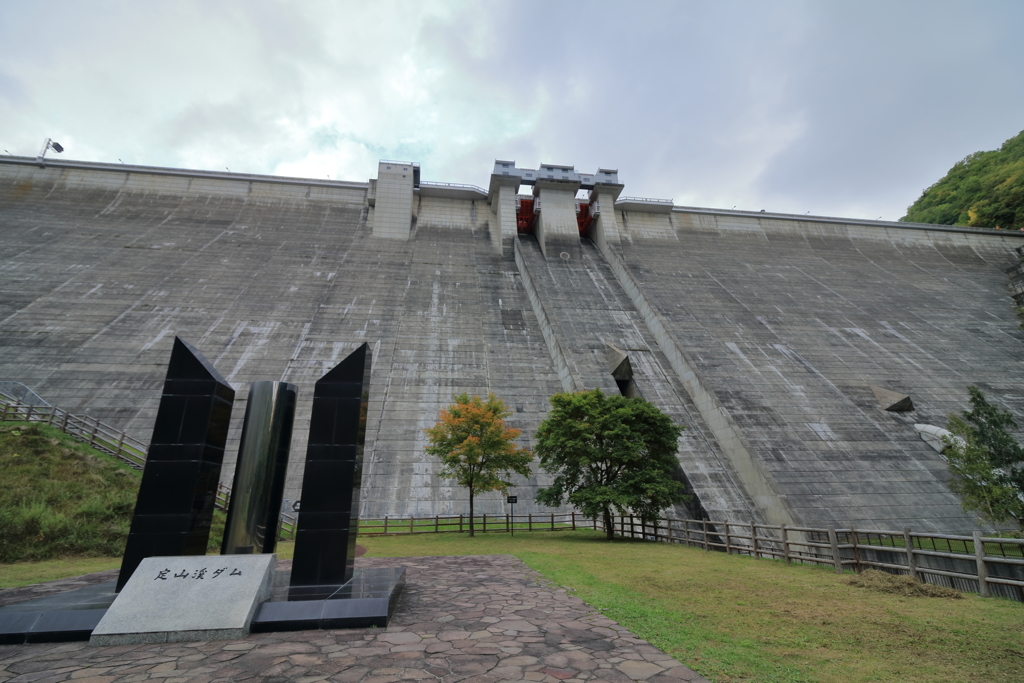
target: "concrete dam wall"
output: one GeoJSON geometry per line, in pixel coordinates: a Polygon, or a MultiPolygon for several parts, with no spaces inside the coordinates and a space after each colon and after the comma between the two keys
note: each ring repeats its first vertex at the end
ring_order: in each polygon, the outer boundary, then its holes
{"type": "MultiPolygon", "coordinates": [[[[993,231],[679,208],[618,199],[614,177],[594,179],[590,201],[596,217],[585,238],[574,240],[564,222],[575,192],[538,183],[534,190],[544,230],[517,232],[514,195],[519,186],[495,171],[490,190],[419,182],[419,169],[390,161],[371,183],[349,183],[67,162],[40,167],[18,158],[0,162],[0,379],[23,382],[53,404],[98,418],[148,440],[175,334],[195,345],[238,390],[223,481],[230,483],[248,383],[272,378],[300,386],[286,498],[298,499],[313,383],[357,345],[368,341],[374,358],[362,500],[364,517],[466,513],[467,492],[437,477],[439,463],[424,454],[424,432],[455,393],[498,394],[514,412],[509,421],[528,446],[554,392],[597,387],[612,393],[624,387],[612,370],[628,366],[631,388],[687,427],[680,439],[679,472],[694,497],[682,514],[778,523],[963,532],[977,527],[947,488],[945,461],[918,436],[914,422],[944,426],[948,415],[966,407],[966,386],[976,385],[1024,422],[1022,340],[1004,272],[1024,237],[993,231]],[[912,396],[913,412],[886,412],[873,395],[872,384],[912,396]]],[[[549,480],[538,473],[516,481],[517,511],[543,513],[532,493],[549,480]]],[[[479,497],[478,511],[504,513],[500,495],[479,497]]]]}

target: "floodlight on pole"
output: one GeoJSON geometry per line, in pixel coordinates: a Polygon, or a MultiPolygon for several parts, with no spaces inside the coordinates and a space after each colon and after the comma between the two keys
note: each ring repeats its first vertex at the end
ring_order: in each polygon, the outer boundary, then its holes
{"type": "Polygon", "coordinates": [[[51,149],[58,153],[62,153],[64,149],[60,143],[54,141],[48,137],[45,142],[43,147],[40,153],[37,157],[36,161],[41,168],[45,168],[45,156],[48,150],[51,149]]]}

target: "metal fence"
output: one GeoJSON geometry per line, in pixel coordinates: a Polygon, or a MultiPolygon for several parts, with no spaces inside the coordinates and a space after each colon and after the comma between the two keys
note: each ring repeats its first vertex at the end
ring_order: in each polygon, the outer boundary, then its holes
{"type": "Polygon", "coordinates": [[[50,404],[44,400],[37,394],[27,386],[19,382],[7,381],[0,381],[0,401],[8,403],[13,403],[37,406],[49,406],[50,404]]]}

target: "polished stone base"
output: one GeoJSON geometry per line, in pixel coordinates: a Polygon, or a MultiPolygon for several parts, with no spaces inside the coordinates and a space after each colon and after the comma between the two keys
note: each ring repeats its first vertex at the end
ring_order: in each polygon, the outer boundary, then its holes
{"type": "Polygon", "coordinates": [[[405,568],[356,569],[351,580],[343,585],[288,587],[289,571],[278,571],[275,586],[271,599],[261,605],[250,626],[251,632],[266,632],[348,628],[386,627],[405,585],[405,568]]]}
{"type": "Polygon", "coordinates": [[[88,640],[92,632],[117,596],[115,580],[45,597],[0,607],[0,644],[13,644],[88,640]]]}
{"type": "MultiPolygon", "coordinates": [[[[387,627],[405,585],[405,569],[400,567],[357,569],[351,581],[341,586],[315,586],[289,589],[290,570],[276,570],[270,599],[259,606],[250,624],[250,632],[267,632],[346,628],[387,627]]],[[[116,580],[0,607],[0,645],[88,640],[116,597],[116,580]]]]}

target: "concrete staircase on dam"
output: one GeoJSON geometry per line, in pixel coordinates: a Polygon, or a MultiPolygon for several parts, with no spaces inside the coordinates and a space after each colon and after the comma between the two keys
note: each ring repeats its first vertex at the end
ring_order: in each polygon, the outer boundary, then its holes
{"type": "Polygon", "coordinates": [[[582,240],[569,259],[545,257],[533,237],[521,236],[516,239],[515,255],[518,268],[531,299],[536,317],[547,327],[548,348],[556,367],[564,367],[562,382],[565,391],[599,388],[607,393],[620,393],[609,362],[609,351],[621,350],[628,357],[633,381],[638,393],[686,428],[679,441],[680,476],[693,498],[687,509],[678,511],[697,519],[763,519],[763,514],[736,483],[736,476],[720,455],[721,449],[673,371],[647,326],[619,284],[605,259],[590,240],[582,240]]]}

